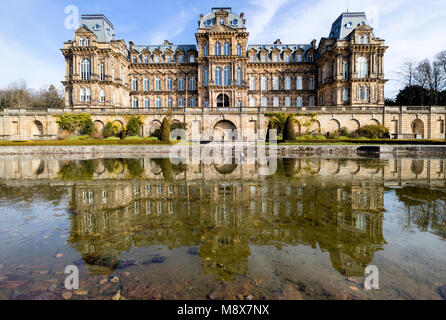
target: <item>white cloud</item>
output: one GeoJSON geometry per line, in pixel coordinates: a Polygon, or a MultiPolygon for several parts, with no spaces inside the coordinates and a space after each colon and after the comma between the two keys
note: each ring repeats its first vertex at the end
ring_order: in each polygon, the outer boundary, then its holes
{"type": "MultiPolygon", "coordinates": [[[[444,0],[431,0],[422,2],[418,0],[350,0],[350,11],[377,11],[377,16],[371,22],[379,22],[375,29],[376,36],[385,39],[389,49],[385,57],[385,66],[386,78],[393,80],[401,62],[409,57],[418,60],[426,58],[432,58],[439,52],[446,49],[446,25],[443,20],[446,15],[446,6],[444,0]]],[[[328,36],[333,22],[346,8],[341,1],[324,0],[303,2],[282,0],[277,2],[263,0],[259,9],[248,16],[248,30],[251,34],[249,43],[270,43],[275,39],[280,38],[283,43],[309,43],[313,39],[318,39],[328,36]]],[[[394,96],[398,91],[401,85],[396,81],[390,81],[386,86],[386,96],[394,96]]]]}

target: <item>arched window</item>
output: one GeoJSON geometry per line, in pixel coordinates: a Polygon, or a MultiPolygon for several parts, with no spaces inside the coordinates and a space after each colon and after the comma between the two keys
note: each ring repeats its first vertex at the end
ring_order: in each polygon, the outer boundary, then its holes
{"type": "Polygon", "coordinates": [[[219,56],[221,55],[221,45],[218,41],[216,44],[215,42],[214,51],[214,55],[219,56]]]}
{"type": "Polygon", "coordinates": [[[225,56],[230,56],[231,54],[231,47],[229,43],[227,42],[225,42],[224,45],[224,51],[223,51],[225,56]]]}
{"type": "Polygon", "coordinates": [[[286,63],[290,62],[290,55],[286,54],[288,55],[285,55],[285,62],[288,62],[286,63]]]}
{"type": "Polygon", "coordinates": [[[225,94],[220,94],[217,98],[217,107],[221,108],[222,107],[228,107],[230,106],[229,97],[225,94]]]}
{"type": "Polygon", "coordinates": [[[195,56],[194,55],[190,55],[189,59],[189,63],[195,63],[195,56]]]}
{"type": "Polygon", "coordinates": [[[226,86],[230,86],[231,84],[231,68],[229,67],[225,67],[224,70],[224,85],[226,86]]]}
{"type": "Polygon", "coordinates": [[[221,68],[219,67],[218,66],[215,70],[215,85],[218,86],[222,85],[221,68]]]}
{"type": "Polygon", "coordinates": [[[278,54],[274,54],[273,57],[273,62],[278,62],[279,59],[278,54]]]}
{"type": "Polygon", "coordinates": [[[296,58],[296,62],[302,62],[302,56],[299,52],[299,54],[297,54],[296,58]]]}
{"type": "Polygon", "coordinates": [[[203,57],[204,57],[208,56],[209,50],[209,48],[207,44],[206,43],[203,47],[203,57]]]}
{"type": "Polygon", "coordinates": [[[81,62],[81,79],[84,80],[90,80],[91,76],[91,64],[89,59],[83,59],[81,62]]]}
{"type": "Polygon", "coordinates": [[[268,98],[263,96],[261,98],[261,107],[267,107],[268,105],[268,98]]]}
{"type": "Polygon", "coordinates": [[[297,97],[296,104],[297,107],[302,107],[303,105],[303,101],[302,97],[297,97]]]}
{"type": "Polygon", "coordinates": [[[368,77],[368,59],[365,57],[358,57],[356,63],[357,61],[357,71],[358,77],[363,79],[368,77]]]}
{"type": "Polygon", "coordinates": [[[237,44],[237,56],[241,56],[242,54],[242,49],[240,44],[237,44]]]}
{"type": "Polygon", "coordinates": [[[209,70],[206,66],[203,70],[203,86],[206,87],[208,86],[209,82],[209,70]]]}

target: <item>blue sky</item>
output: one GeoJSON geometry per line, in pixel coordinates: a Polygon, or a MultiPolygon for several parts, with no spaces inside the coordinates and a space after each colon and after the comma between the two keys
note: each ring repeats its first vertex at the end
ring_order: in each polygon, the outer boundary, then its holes
{"type": "MultiPolygon", "coordinates": [[[[81,14],[99,12],[105,14],[115,26],[118,38],[133,41],[137,44],[159,44],[165,39],[175,43],[188,44],[196,44],[194,35],[200,13],[207,14],[212,6],[231,6],[234,12],[245,12],[251,44],[270,43],[279,38],[285,43],[307,43],[328,35],[332,23],[347,7],[347,0],[249,0],[227,1],[173,0],[156,1],[130,0],[0,0],[0,89],[17,80],[25,80],[29,87],[37,89],[52,83],[59,85],[64,76],[64,59],[59,49],[63,47],[63,42],[73,38],[73,30],[67,30],[64,25],[66,5],[77,5],[81,14]]],[[[385,39],[389,49],[385,62],[386,78],[395,79],[395,74],[402,60],[410,58],[417,60],[432,58],[439,52],[446,49],[446,0],[349,0],[350,11],[366,11],[377,36],[385,39]]],[[[393,97],[401,85],[392,79],[386,87],[386,97],[393,97]]]]}

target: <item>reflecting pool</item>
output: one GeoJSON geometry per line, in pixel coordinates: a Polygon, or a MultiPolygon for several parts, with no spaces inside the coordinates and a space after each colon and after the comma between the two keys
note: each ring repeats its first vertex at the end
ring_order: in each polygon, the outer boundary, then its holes
{"type": "Polygon", "coordinates": [[[268,176],[259,174],[260,164],[235,161],[222,164],[188,164],[167,159],[69,159],[9,157],[0,159],[0,299],[301,299],[446,299],[446,176],[444,159],[278,159],[276,173],[268,176]],[[379,269],[379,290],[364,290],[365,269],[372,265],[379,269]],[[65,267],[75,265],[80,271],[79,290],[66,290],[65,267]]]}

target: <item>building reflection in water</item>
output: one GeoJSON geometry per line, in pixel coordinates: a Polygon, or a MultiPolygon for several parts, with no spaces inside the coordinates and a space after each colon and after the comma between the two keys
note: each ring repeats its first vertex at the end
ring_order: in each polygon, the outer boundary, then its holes
{"type": "MultiPolygon", "coordinates": [[[[71,227],[69,243],[81,253],[91,275],[107,275],[120,265],[121,254],[133,247],[164,246],[170,248],[191,247],[201,260],[204,272],[229,281],[239,274],[247,275],[251,246],[273,246],[279,249],[289,246],[310,246],[329,253],[333,267],[344,276],[363,276],[365,267],[372,262],[375,252],[383,250],[386,243],[383,236],[384,196],[386,188],[395,187],[397,196],[408,208],[407,225],[431,230],[445,238],[445,183],[444,160],[357,160],[287,159],[279,160],[277,174],[267,177],[258,175],[258,164],[192,165],[174,164],[168,159],[106,159],[104,160],[31,162],[25,164],[33,167],[38,179],[53,179],[52,184],[68,184],[71,227]]],[[[18,164],[16,171],[5,168],[6,162],[0,162],[0,172],[5,175],[21,172],[25,163],[18,164]]]]}

